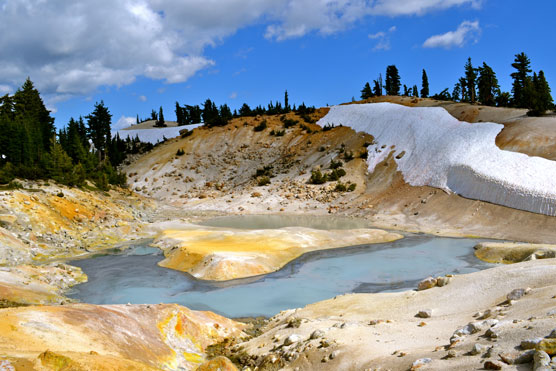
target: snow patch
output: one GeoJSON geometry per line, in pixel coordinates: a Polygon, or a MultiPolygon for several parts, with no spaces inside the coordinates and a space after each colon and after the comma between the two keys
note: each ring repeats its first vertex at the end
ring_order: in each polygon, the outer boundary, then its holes
{"type": "Polygon", "coordinates": [[[395,161],[406,182],[414,186],[430,186],[454,192],[466,198],[476,199],[514,208],[552,216],[556,215],[556,162],[515,152],[505,151],[498,148],[495,143],[496,136],[503,129],[503,125],[494,123],[468,123],[457,120],[444,109],[437,107],[420,107],[412,108],[389,103],[372,103],[330,107],[330,112],[317,123],[322,126],[329,124],[342,125],[371,134],[376,141],[368,147],[368,172],[373,172],[377,164],[387,158],[392,151],[396,157],[395,161]]]}
{"type": "Polygon", "coordinates": [[[157,128],[141,129],[121,130],[117,131],[121,139],[125,139],[128,137],[135,138],[137,135],[142,142],[148,142],[154,144],[158,142],[162,142],[164,138],[169,139],[177,137],[180,135],[179,132],[184,129],[192,130],[202,125],[203,124],[194,124],[191,125],[172,127],[157,128]]]}

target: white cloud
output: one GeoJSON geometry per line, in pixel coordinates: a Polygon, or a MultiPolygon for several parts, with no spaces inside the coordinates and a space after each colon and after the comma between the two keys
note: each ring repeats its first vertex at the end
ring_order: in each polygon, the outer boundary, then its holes
{"type": "Polygon", "coordinates": [[[143,95],[139,96],[138,98],[141,102],[145,102],[147,101],[147,97],[143,95]]]}
{"type": "Polygon", "coordinates": [[[377,44],[375,45],[373,49],[374,51],[385,50],[389,50],[391,49],[390,40],[390,34],[391,34],[396,31],[396,26],[392,26],[386,32],[384,31],[376,32],[378,33],[368,35],[369,38],[373,40],[378,40],[377,44]]]}
{"type": "Polygon", "coordinates": [[[433,11],[442,10],[456,6],[469,5],[474,8],[480,8],[483,0],[374,0],[372,6],[371,13],[375,15],[400,16],[401,15],[421,15],[433,11]]]}
{"type": "Polygon", "coordinates": [[[480,35],[481,29],[478,21],[471,22],[469,21],[463,21],[455,31],[450,31],[446,33],[429,37],[423,44],[423,47],[428,48],[442,48],[449,49],[453,47],[462,47],[469,41],[477,42],[480,35]]]}
{"type": "Polygon", "coordinates": [[[116,131],[124,129],[129,127],[132,125],[136,124],[137,120],[136,118],[132,117],[121,116],[115,124],[112,124],[112,130],[116,131]]]}
{"type": "Polygon", "coordinates": [[[238,95],[238,93],[236,92],[232,92],[229,97],[231,99],[236,99],[238,95]]]}
{"type": "Polygon", "coordinates": [[[41,92],[56,101],[78,95],[90,95],[100,87],[121,86],[132,83],[140,76],[162,80],[168,83],[181,83],[215,63],[204,55],[205,47],[217,45],[241,28],[255,24],[266,25],[265,37],[278,41],[302,36],[312,32],[328,35],[349,28],[366,17],[379,15],[394,16],[414,14],[420,15],[434,10],[463,5],[480,6],[480,0],[200,0],[70,0],[5,0],[0,3],[0,86],[20,86],[27,76],[31,77],[41,92]]]}

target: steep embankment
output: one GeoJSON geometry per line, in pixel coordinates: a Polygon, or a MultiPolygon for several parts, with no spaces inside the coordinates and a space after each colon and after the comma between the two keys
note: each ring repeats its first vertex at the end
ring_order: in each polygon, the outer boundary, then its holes
{"type": "MultiPolygon", "coordinates": [[[[399,156],[405,161],[400,150],[390,154],[389,147],[396,143],[384,143],[378,149],[384,156],[370,174],[365,158],[365,149],[375,138],[369,134],[355,131],[346,126],[324,131],[318,125],[305,123],[300,116],[290,113],[281,120],[279,115],[236,119],[224,127],[195,129],[192,135],[170,140],[126,168],[131,186],[137,191],[178,207],[188,213],[203,210],[212,210],[223,213],[297,213],[314,214],[331,213],[367,217],[375,226],[457,236],[470,235],[534,242],[554,242],[555,218],[446,193],[440,189],[427,186],[410,186],[398,168],[399,156]],[[308,184],[312,169],[320,168],[322,172],[329,172],[332,160],[342,162],[347,175],[339,180],[345,184],[349,182],[357,184],[354,192],[335,192],[336,181],[318,185],[308,184]],[[257,186],[256,171],[271,173],[271,185],[257,186]],[[285,119],[299,120],[293,127],[285,128],[285,119]],[[260,132],[253,129],[264,121],[268,127],[260,132]],[[283,130],[284,136],[270,135],[283,130]],[[177,155],[178,150],[184,150],[182,157],[177,155]]],[[[447,110],[462,119],[477,121],[497,119],[501,121],[524,120],[524,110],[504,109],[434,101],[426,99],[391,98],[407,105],[446,106],[447,110]]],[[[505,127],[496,140],[503,136],[506,143],[524,142],[520,149],[526,153],[535,146],[530,139],[523,139],[520,131],[513,129],[506,133],[505,127]]],[[[444,147],[444,152],[432,153],[427,165],[431,168],[453,149],[444,147]]],[[[319,109],[311,118],[316,121],[328,113],[328,109],[319,109]]],[[[549,157],[550,153],[541,149],[534,150],[549,157]]],[[[496,134],[490,133],[490,147],[496,134]]]]}
{"type": "Polygon", "coordinates": [[[339,106],[332,107],[329,113],[318,122],[322,126],[329,124],[344,124],[356,130],[371,134],[376,140],[368,147],[369,155],[367,161],[370,173],[389,156],[393,155],[397,166],[406,182],[413,186],[430,186],[453,192],[468,198],[481,200],[513,208],[552,216],[556,215],[556,162],[519,153],[501,150],[495,144],[497,136],[503,128],[503,125],[491,123],[479,123],[471,124],[457,120],[442,108],[411,108],[389,103],[376,103],[339,106]]]}

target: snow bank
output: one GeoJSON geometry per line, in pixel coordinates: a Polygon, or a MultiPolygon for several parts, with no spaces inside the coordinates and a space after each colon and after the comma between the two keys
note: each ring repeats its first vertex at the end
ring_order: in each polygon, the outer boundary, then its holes
{"type": "Polygon", "coordinates": [[[155,145],[159,141],[163,141],[163,137],[168,139],[176,137],[180,135],[178,131],[185,129],[193,130],[193,129],[202,125],[203,124],[195,124],[191,125],[172,127],[157,128],[141,129],[121,130],[117,131],[121,139],[125,139],[128,137],[135,138],[137,135],[142,142],[149,142],[155,145]]]}
{"type": "Polygon", "coordinates": [[[503,129],[503,125],[492,123],[469,123],[459,121],[442,108],[421,107],[414,108],[388,103],[358,104],[332,107],[327,115],[317,123],[322,126],[329,124],[342,125],[371,134],[376,142],[369,146],[368,167],[370,172],[393,151],[395,155],[402,158],[394,159],[406,182],[414,186],[431,186],[454,192],[464,197],[481,200],[514,208],[553,216],[556,215],[556,162],[519,153],[501,150],[495,144],[496,135],[503,129]]]}

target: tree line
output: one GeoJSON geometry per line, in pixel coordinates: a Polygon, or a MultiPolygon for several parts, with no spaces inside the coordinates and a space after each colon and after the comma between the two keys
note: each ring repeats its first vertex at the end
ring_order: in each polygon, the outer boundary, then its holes
{"type": "MultiPolygon", "coordinates": [[[[464,75],[458,79],[451,93],[448,88],[430,97],[439,100],[450,100],[458,102],[477,103],[490,106],[524,108],[529,109],[528,114],[535,116],[543,115],[547,111],[554,108],[553,100],[550,88],[543,71],[533,72],[530,66],[531,62],[524,52],[515,55],[514,62],[510,65],[516,70],[510,75],[513,81],[511,93],[501,91],[496,74],[492,68],[484,62],[478,67],[473,67],[471,58],[468,59],[464,66],[464,75]]],[[[415,84],[411,89],[403,84],[403,94],[399,71],[395,65],[389,65],[386,70],[385,82],[383,86],[381,73],[373,83],[373,87],[367,82],[361,91],[361,98],[366,99],[382,95],[383,91],[388,95],[399,95],[429,98],[429,88],[428,76],[423,68],[420,92],[415,84]]]]}
{"type": "Polygon", "coordinates": [[[140,142],[138,138],[122,140],[118,135],[112,139],[111,132],[111,115],[104,102],[96,103],[93,110],[89,115],[77,119],[71,118],[68,124],[56,133],[54,121],[30,79],[28,79],[12,96],[6,95],[0,98],[0,184],[10,183],[16,177],[31,179],[52,179],[59,183],[71,186],[85,186],[87,179],[103,190],[108,189],[110,184],[114,185],[125,186],[126,180],[125,175],[115,170],[128,154],[148,150],[152,145],[140,142]]]}
{"type": "Polygon", "coordinates": [[[230,107],[226,104],[218,106],[210,99],[206,99],[202,107],[198,105],[181,105],[177,101],[175,107],[176,118],[178,125],[188,125],[202,123],[209,127],[226,125],[231,119],[242,117],[251,117],[259,115],[265,115],[284,114],[292,111],[302,115],[314,112],[315,107],[308,107],[303,103],[297,107],[294,103],[293,108],[289,102],[289,98],[287,89],[284,94],[284,99],[283,103],[279,101],[274,102],[270,101],[267,106],[258,105],[252,109],[246,102],[237,110],[231,111],[230,107]]]}

